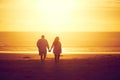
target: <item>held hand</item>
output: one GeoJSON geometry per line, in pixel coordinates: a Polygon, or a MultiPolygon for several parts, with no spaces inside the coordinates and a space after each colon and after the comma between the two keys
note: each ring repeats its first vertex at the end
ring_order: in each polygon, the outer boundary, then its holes
{"type": "Polygon", "coordinates": [[[51,52],[50,48],[49,51],[50,52],[51,52]]]}

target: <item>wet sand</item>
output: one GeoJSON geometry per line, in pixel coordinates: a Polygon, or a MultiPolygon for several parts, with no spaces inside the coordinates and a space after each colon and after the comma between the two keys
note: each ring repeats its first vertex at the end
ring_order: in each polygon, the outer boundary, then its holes
{"type": "Polygon", "coordinates": [[[59,63],[54,63],[54,56],[49,54],[45,62],[41,62],[39,59],[39,56],[34,54],[0,54],[0,80],[120,80],[120,54],[101,54],[80,54],[62,55],[59,63]]]}

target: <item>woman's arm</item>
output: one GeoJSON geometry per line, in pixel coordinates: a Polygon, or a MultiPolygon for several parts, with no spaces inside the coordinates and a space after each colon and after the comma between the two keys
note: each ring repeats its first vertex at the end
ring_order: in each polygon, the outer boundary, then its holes
{"type": "Polygon", "coordinates": [[[50,49],[50,52],[54,46],[54,41],[50,49]]]}

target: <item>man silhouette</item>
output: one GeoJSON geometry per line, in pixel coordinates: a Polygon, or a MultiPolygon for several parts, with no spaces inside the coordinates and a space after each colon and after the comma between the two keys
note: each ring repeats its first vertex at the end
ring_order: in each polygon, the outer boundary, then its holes
{"type": "Polygon", "coordinates": [[[47,47],[49,51],[49,48],[48,41],[46,40],[44,35],[43,35],[40,37],[42,38],[37,41],[37,45],[39,52],[40,57],[42,62],[46,60],[45,59],[47,54],[47,47]]]}

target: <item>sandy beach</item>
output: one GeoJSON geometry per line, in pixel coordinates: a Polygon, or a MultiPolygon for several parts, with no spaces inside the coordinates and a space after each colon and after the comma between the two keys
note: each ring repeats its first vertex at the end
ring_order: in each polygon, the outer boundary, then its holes
{"type": "Polygon", "coordinates": [[[49,54],[45,62],[43,63],[39,60],[39,56],[35,54],[0,54],[0,80],[120,80],[120,55],[118,54],[81,54],[72,54],[62,55],[61,58],[60,62],[56,64],[55,62],[54,64],[54,56],[49,54]]]}

